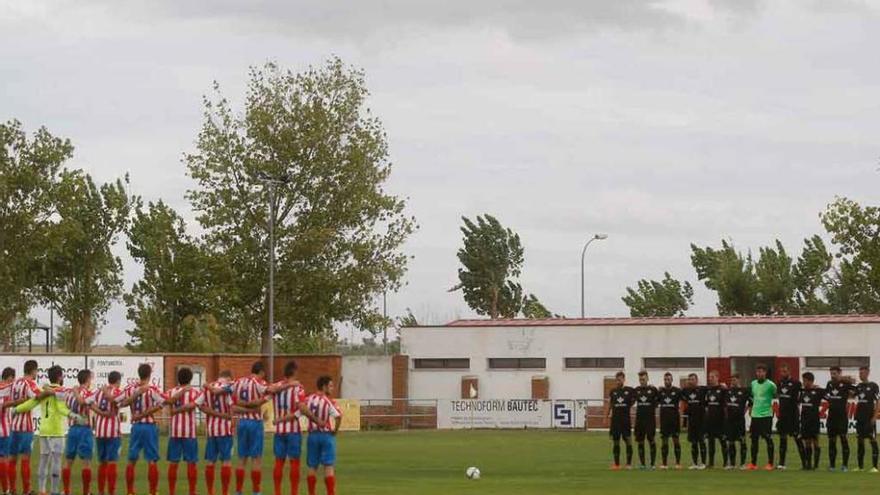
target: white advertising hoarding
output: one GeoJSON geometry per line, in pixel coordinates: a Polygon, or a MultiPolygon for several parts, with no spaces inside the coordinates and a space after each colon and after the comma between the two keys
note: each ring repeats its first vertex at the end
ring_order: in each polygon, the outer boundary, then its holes
{"type": "Polygon", "coordinates": [[[550,428],[552,424],[552,401],[548,400],[520,399],[495,399],[479,400],[462,399],[464,400],[438,400],[437,423],[439,429],[496,428],[550,428]]]}

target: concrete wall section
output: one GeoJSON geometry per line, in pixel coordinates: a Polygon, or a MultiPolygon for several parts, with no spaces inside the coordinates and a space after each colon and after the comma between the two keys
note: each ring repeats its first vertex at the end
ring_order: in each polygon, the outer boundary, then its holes
{"type": "Polygon", "coordinates": [[[343,398],[350,399],[387,399],[392,397],[392,380],[392,356],[343,356],[342,361],[342,374],[345,387],[345,394],[343,398]]]}

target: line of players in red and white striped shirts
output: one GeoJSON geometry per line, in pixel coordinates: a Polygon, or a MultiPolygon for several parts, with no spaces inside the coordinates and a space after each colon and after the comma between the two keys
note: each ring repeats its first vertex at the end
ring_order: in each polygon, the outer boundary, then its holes
{"type": "MultiPolygon", "coordinates": [[[[116,495],[117,467],[122,448],[121,414],[129,408],[132,427],[129,439],[125,474],[126,494],[134,495],[136,467],[142,457],[147,463],[148,494],[158,494],[159,433],[156,416],[167,408],[170,415],[169,438],[166,454],[168,494],[175,495],[179,462],[185,461],[189,495],[196,495],[198,484],[198,411],[203,412],[206,434],[204,476],[208,495],[215,495],[217,465],[220,464],[221,495],[229,495],[233,479],[232,452],[235,438],[238,461],[234,474],[235,495],[243,495],[246,477],[249,473],[252,494],[259,495],[261,491],[263,444],[264,435],[262,406],[271,400],[274,414],[273,448],[275,460],[273,479],[275,495],[297,494],[300,482],[302,435],[300,417],[308,420],[307,459],[307,486],[309,495],[316,494],[318,469],[322,467],[327,495],[335,495],[335,437],[341,422],[341,410],[333,399],[334,383],[330,377],[321,375],[316,384],[316,392],[308,396],[296,378],[297,364],[291,360],[284,368],[284,379],[272,384],[266,382],[263,362],[257,361],[251,366],[251,374],[234,379],[230,371],[222,371],[217,380],[200,387],[191,386],[193,374],[189,368],[178,369],[176,386],[164,392],[152,383],[152,368],[147,363],[139,366],[137,380],[123,386],[121,373],[114,371],[107,375],[107,386],[92,388],[92,371],[80,370],[75,386],[65,388],[67,406],[74,412],[88,419],[87,424],[70,423],[65,448],[62,475],[64,495],[70,495],[72,489],[71,474],[76,462],[80,460],[81,494],[91,495],[93,451],[98,450],[97,495],[116,495]],[[289,487],[284,492],[284,467],[289,463],[289,487]]],[[[5,368],[0,376],[0,490],[4,494],[17,495],[17,478],[21,480],[22,494],[32,494],[30,460],[35,426],[32,414],[16,414],[13,407],[39,395],[43,390],[36,382],[38,363],[31,359],[24,364],[23,376],[16,378],[14,368],[5,368]]]]}

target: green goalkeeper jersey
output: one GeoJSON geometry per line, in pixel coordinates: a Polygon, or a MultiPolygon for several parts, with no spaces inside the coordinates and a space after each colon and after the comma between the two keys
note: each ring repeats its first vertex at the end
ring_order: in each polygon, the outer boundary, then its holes
{"type": "Polygon", "coordinates": [[[771,380],[765,379],[762,383],[757,380],[752,380],[751,385],[752,399],[753,403],[751,413],[751,418],[760,418],[773,417],[772,406],[773,400],[776,394],[777,387],[771,380]]]}
{"type": "Polygon", "coordinates": [[[38,406],[41,408],[41,417],[39,427],[39,436],[44,437],[63,437],[65,434],[65,424],[71,413],[66,404],[66,394],[69,393],[67,389],[55,384],[45,385],[45,389],[51,390],[56,394],[40,399],[30,399],[15,407],[16,413],[22,413],[29,412],[38,406]]]}

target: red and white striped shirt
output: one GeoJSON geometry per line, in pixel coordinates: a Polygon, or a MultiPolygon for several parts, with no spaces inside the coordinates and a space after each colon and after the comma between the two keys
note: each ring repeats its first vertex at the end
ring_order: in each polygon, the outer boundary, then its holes
{"type": "MultiPolygon", "coordinates": [[[[26,376],[14,381],[12,387],[12,400],[15,401],[22,399],[31,399],[36,397],[41,392],[35,381],[29,377],[26,376]]],[[[13,432],[33,432],[34,428],[33,415],[31,411],[20,413],[12,412],[12,417],[11,426],[13,432]]]]}
{"type": "MultiPolygon", "coordinates": [[[[267,390],[266,382],[257,376],[253,375],[237,379],[234,383],[232,397],[233,403],[238,405],[262,399],[265,395],[267,390]]],[[[239,419],[258,420],[262,420],[262,411],[257,407],[250,412],[241,412],[237,413],[239,419]]]]}
{"type": "MultiPolygon", "coordinates": [[[[222,379],[207,386],[204,392],[204,402],[212,411],[222,414],[230,414],[232,403],[232,382],[222,379]],[[223,393],[214,393],[211,388],[215,388],[224,389],[223,393]]],[[[231,436],[233,432],[232,420],[211,415],[207,415],[206,420],[206,428],[208,437],[214,437],[231,436]]]]}
{"type": "Polygon", "coordinates": [[[115,438],[121,436],[121,431],[119,413],[119,403],[126,397],[119,388],[109,388],[105,387],[97,391],[92,397],[93,402],[99,410],[110,413],[112,417],[107,417],[103,415],[96,415],[95,422],[95,438],[115,438]]]}
{"type": "Polygon", "coordinates": [[[334,427],[330,422],[331,418],[337,418],[342,416],[341,411],[335,401],[324,394],[315,393],[308,397],[308,408],[317,418],[321,422],[318,424],[314,423],[310,418],[309,423],[309,432],[334,432],[334,427]]]}
{"type": "Polygon", "coordinates": [[[0,383],[0,409],[0,433],[0,437],[8,437],[10,433],[10,428],[11,408],[2,408],[3,404],[12,400],[12,382],[0,383]]]}
{"type": "MultiPolygon", "coordinates": [[[[82,387],[81,385],[70,389],[66,396],[66,404],[70,411],[80,415],[88,420],[88,425],[92,425],[92,412],[89,406],[94,403],[96,392],[82,387]],[[81,399],[83,403],[78,400],[77,396],[81,399]]],[[[68,426],[73,426],[78,424],[75,418],[71,417],[68,421],[68,426]]]]}
{"type": "MultiPolygon", "coordinates": [[[[123,393],[126,399],[136,395],[136,398],[131,402],[130,407],[132,415],[141,414],[148,410],[164,403],[167,398],[160,389],[154,385],[149,385],[146,391],[140,392],[141,384],[131,384],[126,387],[123,393]]],[[[132,421],[133,424],[155,424],[154,414],[142,417],[136,421],[132,421]]]]}
{"type": "MultiPolygon", "coordinates": [[[[306,404],[306,395],[302,386],[298,384],[284,389],[272,395],[274,417],[277,419],[299,412],[300,404],[306,404]]],[[[277,423],[276,430],[276,434],[301,433],[301,428],[298,417],[297,418],[277,423]]],[[[275,385],[283,386],[286,382],[282,381],[275,385]]]]}
{"type": "MultiPolygon", "coordinates": [[[[170,438],[196,438],[196,408],[183,412],[171,415],[171,421],[170,438]]],[[[204,398],[202,391],[196,388],[191,387],[186,391],[171,405],[174,409],[193,404],[197,407],[203,404],[204,398]]],[[[167,391],[166,395],[170,398],[181,391],[184,387],[179,386],[167,391]]]]}

